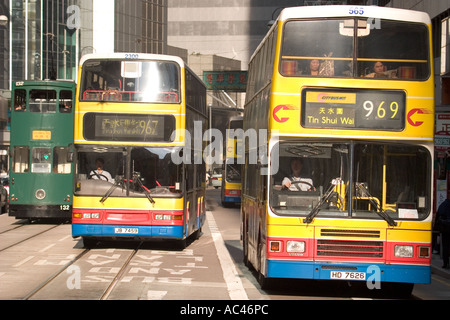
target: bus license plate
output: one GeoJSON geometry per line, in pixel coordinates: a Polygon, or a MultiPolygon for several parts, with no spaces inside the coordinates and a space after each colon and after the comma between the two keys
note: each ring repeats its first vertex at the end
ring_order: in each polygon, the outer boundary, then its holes
{"type": "Polygon", "coordinates": [[[114,231],[117,234],[138,234],[138,228],[115,228],[114,231]]]}
{"type": "Polygon", "coordinates": [[[335,271],[331,271],[330,276],[331,279],[346,280],[366,280],[366,273],[364,272],[349,272],[335,271]]]}

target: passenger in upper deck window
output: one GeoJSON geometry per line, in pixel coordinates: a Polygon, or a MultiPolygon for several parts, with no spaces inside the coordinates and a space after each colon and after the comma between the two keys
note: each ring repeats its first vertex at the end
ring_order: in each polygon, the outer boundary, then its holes
{"type": "Polygon", "coordinates": [[[373,67],[374,72],[366,75],[367,78],[397,78],[396,73],[397,72],[396,70],[392,70],[388,71],[387,70],[386,66],[380,61],[376,61],[373,67]]]}
{"type": "Polygon", "coordinates": [[[307,75],[312,75],[316,76],[319,75],[320,61],[318,59],[314,59],[310,61],[309,66],[309,70],[307,71],[307,75]]]}
{"type": "Polygon", "coordinates": [[[26,109],[25,105],[21,104],[16,104],[14,108],[15,111],[21,112],[26,111],[26,109]]]}

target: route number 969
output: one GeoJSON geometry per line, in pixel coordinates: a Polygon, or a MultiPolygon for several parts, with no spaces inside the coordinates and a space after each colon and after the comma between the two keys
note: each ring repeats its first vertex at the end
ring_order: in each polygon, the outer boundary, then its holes
{"type": "Polygon", "coordinates": [[[386,118],[387,117],[391,119],[394,119],[397,115],[399,111],[399,103],[398,103],[394,101],[389,104],[384,101],[381,101],[381,102],[378,106],[374,104],[375,103],[369,100],[368,100],[363,103],[363,107],[366,112],[367,112],[364,117],[369,118],[371,115],[372,117],[376,115],[376,119],[380,119],[381,120],[386,118]]]}

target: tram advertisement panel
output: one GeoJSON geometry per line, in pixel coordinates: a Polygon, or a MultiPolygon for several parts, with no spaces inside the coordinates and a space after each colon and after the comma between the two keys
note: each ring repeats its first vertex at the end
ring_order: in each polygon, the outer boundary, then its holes
{"type": "Polygon", "coordinates": [[[382,90],[338,90],[316,89],[304,89],[302,95],[302,126],[306,128],[331,128],[354,129],[368,129],[400,131],[404,129],[405,121],[406,97],[404,91],[382,90]]]}

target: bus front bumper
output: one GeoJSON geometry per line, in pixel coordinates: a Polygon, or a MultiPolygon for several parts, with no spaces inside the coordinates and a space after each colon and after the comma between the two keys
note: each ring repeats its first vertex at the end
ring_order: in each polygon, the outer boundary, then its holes
{"type": "Polygon", "coordinates": [[[87,224],[72,224],[72,236],[76,237],[80,236],[85,237],[122,237],[131,238],[129,237],[138,238],[162,238],[183,239],[183,226],[159,226],[137,225],[109,225],[87,224]]]}
{"type": "Polygon", "coordinates": [[[431,280],[431,270],[430,266],[424,265],[382,264],[376,263],[372,264],[368,263],[330,263],[307,261],[296,261],[268,260],[266,271],[268,278],[286,278],[309,279],[334,280],[346,280],[350,281],[355,280],[376,282],[374,281],[389,282],[416,283],[430,284],[431,280]]]}

